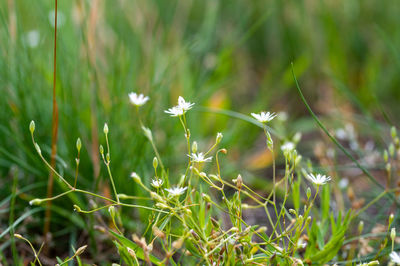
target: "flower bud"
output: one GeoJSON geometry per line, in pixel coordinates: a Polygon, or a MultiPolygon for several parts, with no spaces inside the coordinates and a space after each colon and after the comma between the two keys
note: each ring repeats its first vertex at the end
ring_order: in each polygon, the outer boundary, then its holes
{"type": "Polygon", "coordinates": [[[361,234],[363,230],[364,226],[364,222],[362,221],[360,221],[358,227],[358,233],[361,234]]]}
{"type": "Polygon", "coordinates": [[[387,150],[384,150],[383,156],[385,163],[387,163],[389,158],[389,156],[387,150]]]}
{"type": "Polygon", "coordinates": [[[391,128],[391,135],[394,140],[397,136],[397,131],[395,127],[393,125],[391,128]]]}
{"type": "Polygon", "coordinates": [[[80,138],[78,138],[76,142],[76,146],[78,153],[80,152],[82,144],[80,138]]]}
{"type": "Polygon", "coordinates": [[[392,241],[394,241],[396,236],[396,230],[397,229],[393,228],[391,230],[390,236],[392,241]]]}
{"type": "Polygon", "coordinates": [[[386,171],[389,172],[390,172],[391,168],[391,163],[387,163],[386,166],[386,171]]]}
{"type": "Polygon", "coordinates": [[[217,134],[216,141],[217,144],[220,143],[223,137],[222,133],[218,132],[217,134]]]}
{"type": "Polygon", "coordinates": [[[87,245],[85,245],[79,248],[78,249],[75,254],[77,255],[75,256],[78,256],[82,254],[85,250],[87,247],[87,245]]]}
{"type": "Polygon", "coordinates": [[[192,151],[193,153],[197,153],[198,147],[198,145],[196,141],[194,141],[192,145],[192,151]]]}
{"type": "Polygon", "coordinates": [[[140,176],[135,172],[132,172],[130,176],[136,183],[140,184],[142,183],[141,180],[140,176]]]}
{"type": "Polygon", "coordinates": [[[394,215],[392,212],[389,217],[389,219],[388,224],[389,222],[389,228],[392,223],[394,219],[394,215]]]}
{"type": "Polygon", "coordinates": [[[39,145],[37,144],[39,143],[35,143],[35,147],[37,152],[38,152],[39,155],[41,155],[41,150],[39,145]]]}
{"type": "Polygon", "coordinates": [[[154,157],[153,160],[153,168],[156,169],[157,169],[158,165],[158,161],[157,157],[154,157]]]}
{"type": "Polygon", "coordinates": [[[35,123],[33,120],[30,122],[29,129],[30,131],[32,135],[33,135],[33,134],[35,130],[35,123]]]}
{"type": "Polygon", "coordinates": [[[117,194],[118,199],[127,199],[130,197],[128,195],[124,194],[120,193],[122,194],[117,194]]]}
{"type": "Polygon", "coordinates": [[[204,193],[201,194],[201,195],[203,199],[207,202],[211,202],[211,200],[210,196],[204,193]]]}
{"type": "Polygon", "coordinates": [[[239,190],[242,188],[243,182],[241,175],[239,174],[236,179],[236,185],[239,190]]]}
{"type": "Polygon", "coordinates": [[[80,207],[79,206],[75,204],[74,206],[73,204],[74,210],[74,211],[79,212],[81,212],[82,211],[80,207]]]}
{"type": "Polygon", "coordinates": [[[164,199],[158,194],[154,192],[151,192],[150,194],[151,198],[155,200],[160,202],[164,202],[164,199]]]}
{"type": "Polygon", "coordinates": [[[158,203],[156,203],[155,206],[162,209],[167,209],[170,207],[165,204],[160,202],[158,203]]]}
{"type": "Polygon", "coordinates": [[[43,200],[39,199],[34,199],[28,202],[30,203],[28,204],[33,205],[40,205],[41,204],[43,200]]]}
{"type": "Polygon", "coordinates": [[[114,206],[110,206],[108,209],[109,212],[112,219],[114,220],[115,216],[115,207],[114,206]]]}
{"type": "Polygon", "coordinates": [[[104,153],[104,149],[102,145],[100,145],[99,148],[100,154],[103,155],[104,153]]]}
{"type": "Polygon", "coordinates": [[[107,135],[109,131],[109,129],[107,123],[104,124],[103,132],[107,135]]]}
{"type": "Polygon", "coordinates": [[[24,240],[23,236],[19,234],[15,233],[14,236],[15,237],[19,239],[20,239],[24,240]]]}
{"type": "Polygon", "coordinates": [[[389,146],[389,153],[392,158],[394,157],[395,147],[393,143],[392,142],[389,146]]]}
{"type": "Polygon", "coordinates": [[[307,200],[310,199],[311,195],[311,188],[309,187],[308,186],[306,194],[307,196],[307,200]]]}

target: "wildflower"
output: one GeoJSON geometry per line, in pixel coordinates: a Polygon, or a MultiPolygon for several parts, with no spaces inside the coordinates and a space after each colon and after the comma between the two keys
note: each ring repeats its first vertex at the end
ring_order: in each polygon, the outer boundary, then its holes
{"type": "Polygon", "coordinates": [[[163,182],[163,180],[159,179],[153,179],[151,183],[151,185],[155,188],[160,188],[162,186],[163,182]]]}
{"type": "Polygon", "coordinates": [[[169,189],[165,189],[170,195],[174,197],[182,195],[187,189],[187,187],[173,187],[169,189]]]}
{"type": "Polygon", "coordinates": [[[286,142],[281,146],[281,150],[284,152],[289,152],[294,150],[295,149],[295,145],[294,143],[289,141],[290,142],[286,142]]]}
{"type": "Polygon", "coordinates": [[[173,117],[180,116],[184,114],[193,107],[194,103],[186,102],[183,97],[179,96],[178,101],[178,105],[168,109],[169,110],[165,110],[165,113],[167,113],[171,115],[173,117]]]}
{"type": "Polygon", "coordinates": [[[181,116],[185,113],[183,109],[178,106],[173,106],[175,107],[169,108],[169,109],[164,111],[164,112],[169,114],[173,117],[181,116]]]}
{"type": "Polygon", "coordinates": [[[133,92],[132,92],[128,94],[129,98],[129,99],[132,104],[139,107],[145,104],[149,99],[149,97],[142,94],[137,94],[133,92]]]}
{"type": "Polygon", "coordinates": [[[392,262],[397,264],[400,265],[400,255],[393,251],[390,253],[390,258],[392,262]]]}
{"type": "Polygon", "coordinates": [[[274,113],[266,112],[262,112],[259,114],[251,113],[252,116],[257,120],[262,123],[266,123],[269,122],[274,119],[277,115],[274,113]]]}
{"type": "Polygon", "coordinates": [[[206,158],[204,154],[201,152],[199,153],[192,153],[192,155],[188,155],[193,161],[194,162],[202,163],[203,162],[211,162],[212,158],[213,157],[208,157],[206,158]]]}
{"type": "Polygon", "coordinates": [[[32,30],[24,34],[24,40],[27,45],[31,48],[34,48],[38,46],[40,41],[40,34],[38,30],[32,30]]]}
{"type": "Polygon", "coordinates": [[[327,183],[327,182],[331,180],[331,177],[329,176],[318,174],[317,175],[311,174],[307,174],[306,177],[308,180],[317,185],[323,185],[327,183]]]}
{"type": "Polygon", "coordinates": [[[178,101],[178,107],[179,107],[185,112],[189,110],[193,107],[194,103],[186,102],[183,97],[179,96],[178,101]]]}

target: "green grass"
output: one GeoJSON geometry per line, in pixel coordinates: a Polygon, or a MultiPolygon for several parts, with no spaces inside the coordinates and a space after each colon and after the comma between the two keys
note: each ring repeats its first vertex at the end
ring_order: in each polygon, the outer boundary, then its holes
{"type": "MultiPolygon", "coordinates": [[[[133,170],[147,177],[152,175],[153,150],[140,129],[135,109],[129,103],[127,94],[132,90],[150,95],[151,101],[141,109],[142,120],[153,130],[155,141],[172,180],[177,182],[182,171],[180,167],[188,158],[181,156],[186,149],[179,123],[172,122],[163,111],[174,104],[179,94],[197,103],[188,120],[193,140],[206,147],[214,141],[216,132],[223,131],[224,137],[221,146],[229,146],[229,154],[221,159],[224,176],[235,176],[241,172],[252,188],[265,194],[271,190],[270,161],[265,161],[258,167],[249,166],[249,159],[263,150],[262,132],[246,115],[260,110],[285,111],[290,115],[287,122],[276,122],[271,129],[277,148],[281,140],[289,139],[299,130],[304,136],[298,151],[315,162],[321,162],[314,152],[316,138],[324,141],[326,148],[333,148],[333,144],[325,140],[297,93],[291,70],[291,61],[306,98],[328,131],[332,132],[350,122],[354,124],[361,144],[373,139],[376,150],[381,151],[390,144],[389,127],[398,124],[399,101],[400,35],[398,30],[400,6],[394,1],[304,1],[199,1],[139,1],[59,1],[59,10],[64,13],[65,23],[58,29],[57,66],[57,99],[59,106],[59,128],[57,169],[68,181],[73,182],[76,152],[75,143],[79,136],[83,144],[78,182],[80,188],[112,196],[107,174],[98,152],[99,144],[106,145],[102,132],[105,121],[110,127],[111,168],[118,192],[138,196],[149,196],[128,177],[133,170]]],[[[53,1],[9,1],[0,2],[0,197],[1,225],[0,252],[4,264],[18,264],[21,247],[9,234],[15,231],[32,240],[42,234],[44,212],[42,208],[28,208],[29,199],[45,197],[48,170],[37,155],[31,142],[28,126],[31,119],[36,121],[35,136],[45,158],[49,158],[51,146],[53,30],[47,14],[55,7],[53,1]],[[27,44],[26,33],[36,29],[40,35],[39,46],[32,48],[27,44]]],[[[54,244],[50,248],[52,255],[64,257],[71,255],[70,246],[75,245],[88,243],[89,259],[113,244],[109,240],[99,244],[100,235],[93,227],[99,223],[96,218],[72,212],[73,203],[89,210],[90,204],[86,196],[70,194],[53,202],[52,229],[54,244]]],[[[148,211],[122,209],[121,217],[127,232],[140,232],[145,229],[148,211]]],[[[394,208],[384,198],[376,204],[389,206],[361,214],[359,219],[365,220],[365,230],[369,232],[378,222],[383,223],[394,208]]],[[[348,171],[354,168],[338,149],[336,162],[332,165],[321,164],[322,169],[334,172],[337,179],[353,175],[348,171]]],[[[370,152],[361,149],[349,152],[384,186],[384,161],[373,167],[360,160],[370,152]]],[[[372,187],[368,192],[354,188],[357,197],[371,200],[382,191],[372,187]]],[[[332,186],[334,199],[341,191],[348,211],[350,203],[337,185],[332,186]]],[[[283,174],[284,157],[277,156],[278,173],[283,174]]],[[[56,182],[54,194],[62,193],[66,187],[56,182]]],[[[363,175],[355,174],[354,181],[368,179],[363,175]]],[[[35,239],[36,246],[40,247],[41,239],[35,239]]],[[[397,178],[394,170],[392,182],[397,178]]]]}

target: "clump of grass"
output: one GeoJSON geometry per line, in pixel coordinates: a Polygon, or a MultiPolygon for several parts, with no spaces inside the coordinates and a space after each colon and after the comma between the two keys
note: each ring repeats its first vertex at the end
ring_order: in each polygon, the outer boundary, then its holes
{"type": "MultiPolygon", "coordinates": [[[[76,143],[77,156],[74,183],[72,184],[48,163],[34,137],[35,123],[32,121],[29,127],[33,143],[40,158],[65,186],[65,192],[50,198],[34,199],[30,201],[30,205],[38,205],[48,201],[52,201],[71,193],[81,193],[98,200],[91,209],[84,209],[76,203],[73,209],[79,213],[91,215],[96,212],[107,212],[110,220],[108,228],[104,226],[99,229],[112,239],[119,254],[121,262],[128,265],[152,264],[161,265],[189,265],[193,264],[216,265],[286,265],[323,264],[332,262],[345,263],[359,262],[363,265],[379,265],[378,259],[387,255],[388,240],[391,240],[391,260],[396,263],[397,255],[394,251],[395,230],[392,225],[395,216],[390,216],[387,228],[388,235],[380,245],[380,250],[366,263],[356,256],[346,255],[344,240],[352,222],[361,213],[383,195],[379,196],[356,213],[350,210],[345,213],[318,215],[318,204],[324,209],[329,209],[330,199],[324,196],[320,198],[321,188],[327,186],[332,177],[313,171],[313,166],[298,153],[296,146],[300,139],[298,134],[293,140],[282,143],[281,150],[284,160],[284,172],[278,175],[275,169],[276,146],[267,126],[276,117],[276,113],[264,112],[251,114],[262,127],[265,135],[266,147],[273,156],[272,191],[260,193],[253,190],[247,184],[246,177],[238,173],[235,177],[222,175],[220,157],[229,151],[220,145],[224,134],[217,132],[214,144],[209,147],[203,147],[193,140],[188,123],[188,113],[195,105],[179,96],[177,105],[164,111],[181,124],[187,148],[182,154],[177,150],[175,156],[183,156],[187,162],[180,168],[181,177],[170,176],[158,151],[151,129],[146,126],[140,115],[140,109],[150,99],[142,94],[131,93],[129,97],[137,112],[137,118],[144,134],[152,145],[155,157],[150,163],[154,170],[154,176],[142,177],[136,170],[130,174],[130,179],[149,195],[146,199],[134,195],[122,194],[117,191],[111,169],[112,158],[108,136],[113,132],[104,124],[105,146],[100,145],[99,153],[107,170],[112,189],[112,196],[106,196],[79,188],[79,173],[81,142],[79,138],[76,143]],[[127,237],[121,217],[121,208],[143,209],[149,211],[145,229],[132,235],[131,240],[127,237]],[[243,216],[243,210],[263,209],[265,220],[257,224],[249,224],[243,216]],[[313,185],[302,192],[301,185],[305,178],[313,185]],[[276,195],[277,190],[283,190],[281,201],[276,195]],[[288,207],[290,201],[294,207],[288,207]],[[266,221],[267,226],[261,226],[266,221]]],[[[40,262],[38,253],[27,239],[19,235],[14,235],[30,244],[35,257],[33,263],[40,262]]],[[[84,249],[80,247],[72,257],[66,258],[62,264],[80,256],[84,249]]],[[[363,223],[358,226],[359,235],[363,230],[363,223]]]]}

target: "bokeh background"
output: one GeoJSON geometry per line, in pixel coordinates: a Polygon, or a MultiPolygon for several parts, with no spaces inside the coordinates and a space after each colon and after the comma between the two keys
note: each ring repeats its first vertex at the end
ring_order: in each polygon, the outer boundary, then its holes
{"type": "MultiPolygon", "coordinates": [[[[106,141],[102,133],[103,123],[108,122],[112,159],[111,166],[118,191],[125,194],[143,195],[128,176],[132,170],[140,173],[148,183],[151,177],[153,152],[139,126],[135,110],[128,100],[128,93],[133,91],[149,95],[151,101],[140,109],[145,124],[153,130],[157,146],[171,174],[178,180],[186,157],[184,136],[178,120],[168,117],[164,110],[175,104],[179,94],[197,105],[187,116],[192,136],[203,150],[213,143],[217,131],[225,134],[222,144],[230,153],[223,160],[223,173],[232,179],[240,172],[249,184],[259,190],[269,190],[271,155],[265,150],[262,130],[244,115],[265,110],[281,113],[273,125],[278,149],[281,140],[290,139],[298,130],[304,134],[298,148],[300,153],[318,162],[319,152],[317,141],[329,144],[308,113],[296,90],[291,71],[291,62],[306,97],[313,109],[332,132],[342,128],[355,132],[361,145],[370,144],[367,148],[354,149],[355,155],[371,154],[374,147],[384,147],[389,126],[398,124],[400,92],[400,5],[395,1],[324,0],[320,1],[291,0],[285,1],[175,0],[102,0],[58,0],[57,99],[59,110],[59,128],[57,168],[68,180],[73,180],[76,153],[75,142],[79,136],[83,143],[78,183],[82,188],[93,189],[105,194],[110,193],[106,170],[99,157],[98,147],[106,141]]],[[[44,207],[28,206],[29,199],[45,197],[48,171],[37,155],[31,141],[28,125],[32,119],[36,122],[36,140],[41,146],[45,157],[49,159],[51,146],[54,19],[54,1],[7,0],[0,3],[0,252],[3,261],[17,254],[15,243],[9,236],[13,229],[40,244],[43,225],[44,207]]],[[[101,254],[93,261],[98,262],[111,251],[100,253],[109,245],[92,227],[99,222],[95,218],[73,213],[72,203],[89,208],[90,202],[86,197],[76,195],[53,201],[51,226],[52,238],[49,254],[62,256],[69,253],[70,246],[90,242],[91,254],[101,254]]],[[[128,231],[142,230],[146,212],[126,210],[122,218],[128,231]]],[[[55,182],[54,194],[62,192],[64,187],[55,182]]],[[[378,172],[380,166],[372,164],[378,172]]]]}

